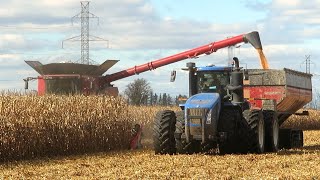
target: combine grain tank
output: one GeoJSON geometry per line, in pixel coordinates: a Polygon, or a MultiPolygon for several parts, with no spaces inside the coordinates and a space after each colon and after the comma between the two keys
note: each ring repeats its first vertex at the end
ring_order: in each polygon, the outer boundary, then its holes
{"type": "Polygon", "coordinates": [[[248,72],[249,76],[249,80],[245,81],[244,93],[244,97],[248,99],[253,107],[262,108],[262,107],[269,108],[276,110],[278,114],[279,124],[281,125],[287,118],[312,100],[312,88],[311,79],[312,75],[305,73],[288,69],[284,68],[286,69],[281,70],[277,70],[271,69],[267,70],[257,69],[249,69],[248,72]],[[270,102],[270,100],[274,100],[274,102],[270,102]]]}
{"type": "Polygon", "coordinates": [[[117,60],[106,60],[103,64],[99,65],[95,65],[72,63],[57,63],[43,64],[38,61],[26,61],[27,64],[40,74],[40,76],[33,78],[29,78],[25,79],[26,85],[26,90],[28,87],[28,81],[34,79],[38,79],[38,95],[49,94],[86,94],[84,95],[93,94],[107,94],[116,96],[118,93],[118,89],[110,84],[105,82],[103,74],[104,73],[115,64],[119,61],[117,60]]]}

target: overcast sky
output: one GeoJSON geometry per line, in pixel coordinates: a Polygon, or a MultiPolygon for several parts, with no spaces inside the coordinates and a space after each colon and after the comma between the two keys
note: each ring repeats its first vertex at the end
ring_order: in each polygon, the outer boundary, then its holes
{"type": "MultiPolygon", "coordinates": [[[[307,1],[297,0],[242,0],[238,1],[232,0],[219,1],[215,0],[174,0],[92,0],[90,4],[90,12],[101,18],[99,24],[93,19],[91,23],[90,34],[98,36],[109,40],[109,46],[103,42],[91,42],[90,58],[99,64],[108,59],[120,59],[118,63],[106,73],[113,73],[137,65],[232,36],[254,31],[259,31],[265,54],[269,62],[271,68],[277,69],[288,68],[305,72],[305,55],[311,55],[312,66],[311,73],[320,74],[319,50],[320,40],[320,0],[311,0],[307,1]]],[[[44,64],[71,60],[76,61],[80,59],[80,44],[76,42],[65,43],[64,49],[60,48],[62,40],[81,34],[79,22],[71,25],[71,17],[79,13],[81,9],[79,0],[71,0],[56,1],[50,0],[34,0],[30,1],[10,0],[1,2],[0,11],[0,89],[11,89],[22,90],[24,86],[23,77],[34,77],[38,75],[32,68],[25,64],[24,60],[37,60],[44,64]]],[[[125,85],[137,78],[146,78],[156,93],[188,94],[187,74],[180,70],[188,62],[193,61],[199,66],[204,66],[208,64],[226,65],[228,61],[228,49],[222,49],[213,54],[196,59],[191,59],[163,67],[156,70],[117,81],[113,84],[119,87],[121,93],[124,89],[125,85]],[[178,70],[176,83],[170,83],[170,73],[173,69],[178,70]]],[[[243,66],[250,68],[260,68],[258,55],[252,47],[247,44],[233,52],[239,58],[243,66]]],[[[315,87],[318,86],[319,77],[315,75],[314,80],[315,87]]],[[[36,82],[31,82],[31,88],[36,89],[36,82]]]]}

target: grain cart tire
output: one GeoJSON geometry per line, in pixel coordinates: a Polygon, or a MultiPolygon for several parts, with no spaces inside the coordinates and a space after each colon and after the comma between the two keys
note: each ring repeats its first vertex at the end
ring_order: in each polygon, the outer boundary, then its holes
{"type": "Polygon", "coordinates": [[[265,150],[265,130],[263,114],[261,110],[245,110],[243,113],[244,116],[247,121],[250,128],[249,137],[249,143],[250,141],[249,147],[249,151],[253,153],[263,153],[265,150]]]}
{"type": "Polygon", "coordinates": [[[166,111],[161,111],[156,114],[154,122],[154,127],[153,131],[154,131],[153,135],[154,145],[155,154],[172,154],[176,153],[176,144],[175,140],[174,133],[176,129],[176,117],[174,112],[169,110],[164,110],[166,111]]]}
{"type": "Polygon", "coordinates": [[[241,118],[240,122],[239,120],[238,123],[238,141],[242,143],[239,144],[238,151],[239,153],[244,154],[248,153],[251,150],[249,149],[250,143],[250,128],[245,118],[241,118]]]}
{"type": "Polygon", "coordinates": [[[292,135],[292,131],[291,129],[283,128],[285,129],[280,129],[279,132],[279,148],[282,149],[290,149],[294,146],[293,145],[291,138],[292,136],[291,133],[292,135]]]}
{"type": "Polygon", "coordinates": [[[279,149],[279,125],[277,117],[275,112],[270,110],[265,110],[267,111],[263,111],[265,126],[265,151],[268,152],[277,152],[279,149]]]}
{"type": "Polygon", "coordinates": [[[227,138],[223,141],[219,143],[219,150],[220,154],[228,154],[235,153],[237,148],[237,137],[236,128],[238,114],[239,114],[237,110],[228,108],[225,108],[221,111],[220,116],[218,123],[218,132],[222,132],[227,133],[227,138]]]}
{"type": "Polygon", "coordinates": [[[303,131],[302,130],[298,130],[300,138],[299,141],[299,148],[304,146],[304,140],[303,131]]]}
{"type": "Polygon", "coordinates": [[[176,113],[176,129],[175,134],[176,148],[176,152],[180,154],[188,154],[199,153],[200,151],[199,143],[198,143],[194,141],[187,144],[185,139],[182,139],[181,137],[185,132],[185,124],[184,115],[184,111],[179,111],[177,112],[176,113]]]}

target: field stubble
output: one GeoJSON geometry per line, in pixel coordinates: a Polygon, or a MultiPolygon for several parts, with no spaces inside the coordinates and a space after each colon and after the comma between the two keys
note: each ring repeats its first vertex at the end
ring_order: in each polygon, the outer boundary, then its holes
{"type": "Polygon", "coordinates": [[[17,162],[13,163],[0,165],[0,177],[7,179],[28,178],[32,179],[36,178],[59,179],[81,178],[130,179],[236,179],[240,178],[253,179],[261,178],[266,179],[320,179],[320,139],[319,141],[320,131],[305,131],[305,147],[291,150],[282,150],[276,154],[272,153],[259,155],[252,154],[244,155],[226,155],[222,156],[216,155],[205,155],[201,154],[191,155],[154,155],[153,151],[148,149],[133,151],[124,151],[83,155],[79,156],[59,157],[38,160],[17,162]]]}

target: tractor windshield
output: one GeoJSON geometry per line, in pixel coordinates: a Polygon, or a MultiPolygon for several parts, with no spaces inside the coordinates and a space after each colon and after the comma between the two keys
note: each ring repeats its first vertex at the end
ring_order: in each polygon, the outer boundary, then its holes
{"type": "Polygon", "coordinates": [[[222,96],[226,95],[227,93],[225,86],[229,84],[230,78],[229,72],[223,71],[199,71],[201,72],[197,72],[197,87],[198,93],[218,93],[222,96]]]}

